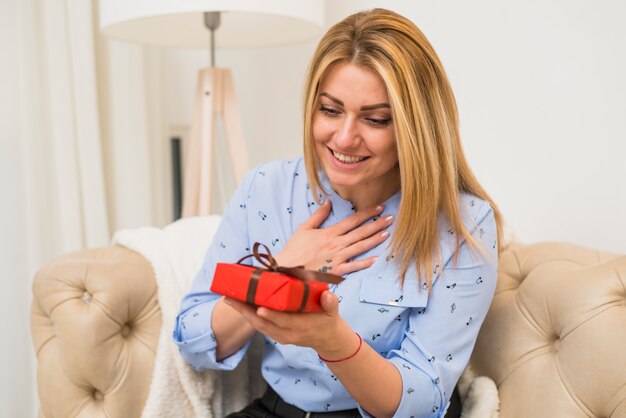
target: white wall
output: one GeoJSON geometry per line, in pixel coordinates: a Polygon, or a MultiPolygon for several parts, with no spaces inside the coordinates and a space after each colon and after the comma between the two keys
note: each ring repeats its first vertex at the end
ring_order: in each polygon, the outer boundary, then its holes
{"type": "Polygon", "coordinates": [[[521,240],[528,242],[548,240],[568,241],[612,251],[626,252],[626,126],[623,119],[626,114],[626,30],[626,3],[619,0],[588,1],[582,0],[571,1],[565,0],[509,2],[495,0],[461,1],[347,1],[331,3],[327,22],[334,22],[354,11],[370,7],[388,7],[412,19],[428,37],[440,56],[456,93],[461,121],[461,131],[467,156],[476,174],[496,201],[521,240]]]}
{"type": "MultiPolygon", "coordinates": [[[[412,19],[427,35],[440,55],[456,93],[460,111],[465,151],[474,170],[522,241],[562,240],[613,251],[626,252],[626,165],[624,161],[626,153],[626,77],[626,26],[622,24],[626,13],[626,3],[619,0],[606,0],[599,2],[565,0],[512,2],[494,0],[462,1],[425,1],[405,0],[385,1],[345,0],[341,2],[327,2],[327,21],[329,25],[357,10],[378,6],[393,9],[412,19]]],[[[304,72],[315,42],[307,45],[263,50],[218,52],[218,64],[233,68],[252,163],[301,153],[300,102],[304,72]]],[[[189,124],[196,70],[209,60],[204,52],[167,52],[164,57],[164,90],[169,101],[163,117],[171,124],[189,124]]]]}

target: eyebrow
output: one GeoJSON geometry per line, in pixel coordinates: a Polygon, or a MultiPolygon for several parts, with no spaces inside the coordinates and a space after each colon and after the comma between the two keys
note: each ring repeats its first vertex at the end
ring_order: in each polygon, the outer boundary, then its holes
{"type": "MultiPolygon", "coordinates": [[[[387,103],[380,103],[378,104],[370,105],[361,107],[360,110],[373,110],[381,108],[390,108],[390,105],[387,103]]],[[[344,102],[339,99],[334,97],[326,92],[322,92],[319,96],[324,96],[341,106],[344,106],[344,102]]]]}

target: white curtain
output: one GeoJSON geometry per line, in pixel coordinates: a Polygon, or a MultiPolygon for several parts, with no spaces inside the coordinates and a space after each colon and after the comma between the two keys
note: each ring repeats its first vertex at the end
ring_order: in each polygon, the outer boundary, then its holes
{"type": "Polygon", "coordinates": [[[0,375],[0,416],[35,417],[37,407],[34,376],[35,364],[29,329],[30,287],[33,275],[39,266],[52,257],[86,246],[104,245],[110,240],[104,189],[99,120],[96,91],[91,2],[81,1],[48,1],[14,0],[3,2],[1,15],[8,20],[6,27],[12,42],[8,45],[11,68],[4,68],[4,78],[11,92],[9,102],[3,110],[1,166],[8,172],[2,176],[2,231],[9,232],[2,237],[3,271],[6,278],[0,287],[3,336],[11,336],[2,345],[0,359],[3,371],[0,375]]]}
{"type": "Polygon", "coordinates": [[[0,346],[0,417],[36,417],[38,407],[35,376],[36,365],[29,327],[32,277],[41,266],[55,257],[83,248],[109,245],[111,233],[120,228],[164,224],[171,215],[167,201],[169,188],[165,154],[167,142],[160,140],[162,129],[158,121],[160,105],[159,72],[159,52],[105,41],[100,37],[97,26],[97,3],[93,0],[1,0],[0,6],[0,163],[0,261],[3,277],[0,281],[0,332],[4,341],[0,346]]]}

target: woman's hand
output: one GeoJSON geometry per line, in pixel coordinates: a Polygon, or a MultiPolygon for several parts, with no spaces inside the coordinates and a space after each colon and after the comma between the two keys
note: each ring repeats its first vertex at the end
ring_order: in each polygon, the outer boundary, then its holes
{"type": "Polygon", "coordinates": [[[291,344],[312,348],[325,358],[343,358],[351,354],[358,345],[358,338],[339,314],[337,297],[331,291],[325,291],[320,298],[322,311],[317,313],[300,313],[282,312],[263,307],[255,307],[233,299],[225,298],[224,302],[238,311],[248,322],[253,328],[281,344],[291,344]]]}
{"type": "Polygon", "coordinates": [[[306,269],[328,272],[338,275],[342,275],[367,268],[373,264],[377,257],[371,257],[361,260],[347,262],[352,258],[367,251],[383,242],[390,235],[385,229],[394,221],[392,216],[382,217],[372,222],[364,224],[367,220],[380,215],[384,208],[380,206],[368,208],[357,212],[336,224],[327,228],[318,229],[331,212],[331,201],[327,201],[298,227],[281,252],[274,257],[280,266],[292,266],[303,265],[306,269]]]}

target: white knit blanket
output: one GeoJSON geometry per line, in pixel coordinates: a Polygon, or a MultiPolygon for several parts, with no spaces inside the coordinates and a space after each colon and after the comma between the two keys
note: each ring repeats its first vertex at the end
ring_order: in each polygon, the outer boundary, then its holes
{"type": "Polygon", "coordinates": [[[113,244],[123,246],[137,252],[149,261],[153,268],[158,289],[158,300],[161,308],[163,324],[160,333],[148,398],[141,418],[190,418],[220,418],[235,410],[241,409],[262,390],[259,372],[249,369],[259,369],[260,355],[253,348],[252,359],[246,360],[233,372],[206,371],[201,373],[195,371],[183,361],[171,336],[182,298],[189,289],[195,275],[201,267],[205,253],[220,221],[219,216],[180,219],[162,229],[150,227],[118,231],[113,238],[113,244]],[[251,384],[260,390],[249,390],[251,384]]]}

